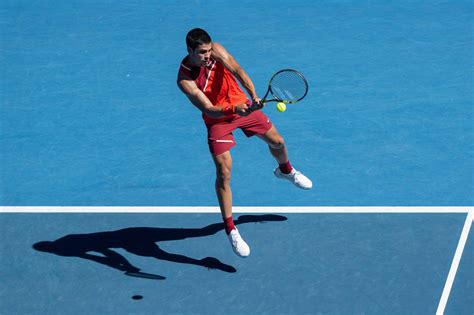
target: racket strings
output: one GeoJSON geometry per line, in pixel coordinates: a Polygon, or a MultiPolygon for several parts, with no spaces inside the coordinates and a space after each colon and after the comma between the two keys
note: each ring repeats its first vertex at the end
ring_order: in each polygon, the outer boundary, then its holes
{"type": "Polygon", "coordinates": [[[305,79],[295,71],[291,70],[288,70],[277,73],[273,78],[271,84],[271,89],[275,98],[286,101],[298,101],[306,95],[308,87],[305,79]]]}

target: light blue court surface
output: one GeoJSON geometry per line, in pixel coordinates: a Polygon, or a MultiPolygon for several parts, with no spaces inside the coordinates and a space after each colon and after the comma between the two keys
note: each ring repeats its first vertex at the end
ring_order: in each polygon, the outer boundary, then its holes
{"type": "MultiPolygon", "coordinates": [[[[235,258],[222,231],[177,241],[156,241],[168,253],[183,255],[178,263],[135,254],[119,246],[113,259],[64,257],[32,248],[39,241],[54,241],[73,234],[103,242],[113,236],[121,240],[144,238],[155,244],[145,231],[162,238],[163,229],[201,229],[220,220],[218,213],[165,214],[1,213],[0,314],[161,314],[341,314],[433,314],[437,310],[466,221],[466,212],[474,207],[474,117],[473,36],[474,6],[472,1],[60,1],[2,1],[0,5],[0,206],[216,206],[213,163],[207,148],[206,131],[198,112],[175,86],[177,69],[186,52],[184,37],[189,29],[201,26],[228,49],[248,73],[262,97],[271,74],[282,68],[297,68],[308,78],[310,94],[300,103],[279,114],[272,104],[264,109],[286,140],[292,164],[312,179],[316,186],[311,191],[300,191],[272,175],[275,164],[263,142],[236,132],[237,145],[232,151],[234,205],[252,208],[262,206],[289,207],[284,220],[265,224],[243,223],[239,226],[252,247],[252,255],[244,260],[235,258]],[[462,206],[464,213],[291,213],[294,206],[462,206]],[[122,259],[145,272],[167,278],[160,280],[126,276],[116,266],[122,259]]],[[[471,232],[467,238],[445,310],[445,314],[473,314],[473,245],[471,232]]],[[[191,235],[175,231],[178,238],[191,235]]]]}
{"type": "Polygon", "coordinates": [[[214,167],[207,148],[206,132],[199,113],[178,90],[175,82],[179,64],[186,53],[184,38],[188,30],[197,26],[207,29],[215,40],[224,44],[249,74],[262,97],[272,72],[291,66],[305,73],[310,85],[310,92],[305,100],[280,114],[271,105],[265,111],[286,139],[293,164],[315,181],[316,188],[310,192],[289,191],[286,183],[275,180],[271,170],[276,166],[261,141],[236,133],[238,145],[233,151],[234,161],[233,185],[236,205],[292,205],[474,205],[473,44],[473,5],[471,1],[330,1],[326,2],[300,1],[194,1],[118,2],[112,1],[36,1],[1,1],[1,70],[1,164],[2,192],[0,202],[5,205],[215,205],[213,191],[214,167]]]}

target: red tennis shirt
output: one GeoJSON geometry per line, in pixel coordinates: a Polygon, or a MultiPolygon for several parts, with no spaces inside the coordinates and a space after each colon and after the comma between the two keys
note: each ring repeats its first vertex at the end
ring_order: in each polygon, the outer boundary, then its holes
{"type": "MultiPolygon", "coordinates": [[[[207,66],[191,67],[187,65],[187,57],[185,57],[181,63],[179,71],[193,79],[196,83],[197,87],[206,95],[214,106],[225,107],[231,105],[235,105],[247,103],[247,95],[243,92],[235,78],[229,70],[221,63],[213,59],[212,58],[207,66]]],[[[211,118],[203,113],[202,117],[207,125],[211,125],[217,122],[228,120],[230,118],[234,117],[234,115],[220,118],[211,118]]]]}

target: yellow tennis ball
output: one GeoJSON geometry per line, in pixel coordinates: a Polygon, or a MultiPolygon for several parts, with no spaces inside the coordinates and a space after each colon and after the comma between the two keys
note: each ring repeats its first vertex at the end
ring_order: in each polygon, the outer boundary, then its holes
{"type": "Polygon", "coordinates": [[[282,102],[278,102],[280,103],[277,103],[276,107],[279,112],[284,112],[286,109],[286,104],[282,102]]]}

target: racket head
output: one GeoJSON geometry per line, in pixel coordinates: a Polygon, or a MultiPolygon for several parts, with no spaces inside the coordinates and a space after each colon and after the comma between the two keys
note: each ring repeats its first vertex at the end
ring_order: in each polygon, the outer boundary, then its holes
{"type": "Polygon", "coordinates": [[[128,276],[136,277],[141,278],[159,280],[165,280],[166,278],[162,276],[158,275],[141,272],[137,271],[139,272],[125,272],[124,274],[128,276]]]}
{"type": "Polygon", "coordinates": [[[290,104],[295,103],[303,99],[307,95],[309,87],[307,81],[303,75],[298,71],[294,69],[282,69],[275,73],[270,80],[267,95],[269,91],[273,97],[273,99],[263,101],[266,102],[273,101],[282,102],[286,104],[290,104]]]}

